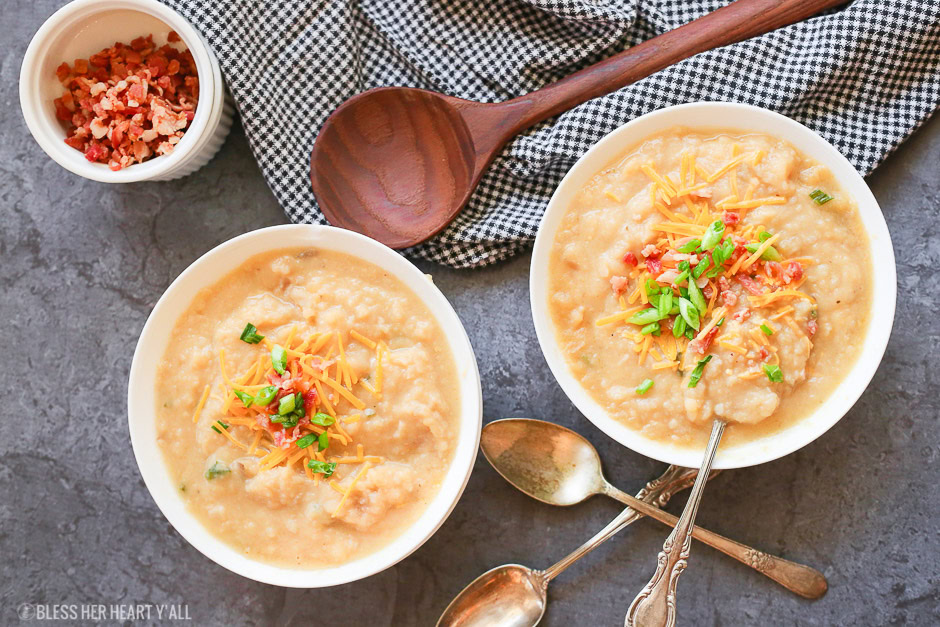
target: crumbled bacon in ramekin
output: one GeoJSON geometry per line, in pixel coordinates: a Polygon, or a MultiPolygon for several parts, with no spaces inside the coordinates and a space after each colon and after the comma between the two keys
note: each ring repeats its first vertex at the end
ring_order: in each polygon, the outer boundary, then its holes
{"type": "MultiPolygon", "coordinates": [[[[169,154],[180,140],[189,124],[193,120],[199,97],[199,85],[195,61],[188,50],[181,51],[170,45],[155,47],[152,34],[132,40],[129,45],[118,42],[87,59],[76,59],[72,66],[65,62],[57,68],[56,75],[66,89],[65,95],[54,100],[57,116],[67,127],[66,143],[82,152],[89,161],[107,163],[111,169],[116,171],[159,155],[169,154]]],[[[167,41],[178,42],[181,38],[172,31],[167,41]]]]}

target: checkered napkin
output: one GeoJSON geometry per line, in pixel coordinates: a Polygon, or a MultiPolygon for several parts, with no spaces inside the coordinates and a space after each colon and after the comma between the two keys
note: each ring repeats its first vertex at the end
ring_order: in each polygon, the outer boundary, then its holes
{"type": "MultiPolygon", "coordinates": [[[[623,49],[695,19],[729,2],[720,0],[162,0],[186,16],[210,41],[237,104],[250,144],[267,181],[292,222],[324,223],[309,183],[309,155],[319,127],[334,108],[354,94],[377,86],[408,85],[482,102],[498,102],[532,91],[623,49]]],[[[698,55],[611,94],[592,100],[533,128],[511,141],[484,175],[468,205],[445,232],[405,252],[459,268],[494,263],[526,248],[533,241],[540,217],[556,185],[580,155],[605,134],[640,115],[669,105],[700,100],[738,101],[770,108],[808,125],[837,147],[861,173],[869,173],[940,106],[940,0],[857,0],[846,8],[740,43],[698,55]]]]}

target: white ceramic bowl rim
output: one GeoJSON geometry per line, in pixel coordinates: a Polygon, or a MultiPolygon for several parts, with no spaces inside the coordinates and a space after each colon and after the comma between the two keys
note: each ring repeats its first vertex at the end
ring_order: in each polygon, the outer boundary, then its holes
{"type": "Polygon", "coordinates": [[[425,275],[407,260],[378,242],[356,233],[332,227],[312,225],[281,225],[262,229],[239,236],[216,247],[191,264],[169,287],[157,303],[142,330],[131,366],[128,389],[128,422],[134,454],[145,484],[161,511],[181,535],[203,554],[222,566],[249,579],[280,586],[302,588],[326,587],[358,580],[390,567],[420,547],[446,520],[464,490],[476,458],[482,422],[482,394],[476,359],[464,328],[449,302],[425,275]],[[459,430],[453,459],[438,492],[417,520],[397,538],[376,552],[351,562],[330,568],[303,570],[279,567],[249,559],[210,533],[188,510],[170,476],[162,455],[156,444],[155,383],[157,364],[161,359],[173,327],[200,289],[210,286],[254,255],[274,250],[305,246],[340,251],[378,265],[400,280],[421,299],[441,326],[448,341],[457,365],[461,399],[459,430]]]}
{"type": "MultiPolygon", "coordinates": [[[[164,177],[185,163],[211,136],[214,129],[212,122],[219,119],[224,93],[220,69],[205,41],[182,16],[155,0],[73,0],[51,15],[33,37],[22,62],[19,87],[21,107],[27,126],[44,151],[61,166],[78,175],[101,182],[124,183],[164,177]],[[88,162],[81,152],[63,143],[64,132],[54,113],[54,106],[42,98],[43,65],[48,50],[67,30],[95,15],[117,10],[138,11],[155,17],[177,32],[195,60],[200,84],[200,97],[194,118],[172,153],[154,158],[118,171],[113,171],[105,164],[88,162]]],[[[64,61],[71,63],[73,59],[56,60],[55,66],[64,61]]],[[[99,50],[88,50],[86,56],[94,54],[99,50]]],[[[143,31],[140,36],[150,34],[143,31]]]]}
{"type": "Polygon", "coordinates": [[[676,126],[761,132],[784,138],[799,150],[829,168],[855,200],[871,242],[874,267],[871,319],[859,359],[827,400],[809,416],[780,432],[742,445],[720,448],[714,463],[714,468],[738,468],[767,462],[788,454],[810,443],[828,430],[848,412],[871,381],[885,351],[893,323],[897,288],[894,254],[886,223],[877,202],[863,179],[849,162],[824,139],[803,125],[780,114],[751,105],[719,102],[698,102],[668,107],[642,116],[609,133],[578,160],[556,189],[542,218],[533,251],[530,273],[530,304],[540,346],[553,375],[574,405],[595,425],[615,440],[634,451],[663,462],[688,467],[700,467],[703,451],[674,447],[647,438],[612,418],[585,390],[571,372],[556,340],[554,329],[547,311],[549,254],[560,222],[575,194],[593,176],[612,161],[657,132],[676,126]]]}

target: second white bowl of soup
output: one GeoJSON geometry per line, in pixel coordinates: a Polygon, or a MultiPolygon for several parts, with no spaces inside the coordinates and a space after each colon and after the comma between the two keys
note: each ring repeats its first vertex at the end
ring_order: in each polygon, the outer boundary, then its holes
{"type": "Polygon", "coordinates": [[[291,224],[242,235],[213,249],[180,275],[157,304],[142,332],[131,369],[128,401],[131,438],[140,470],[155,501],[176,529],[199,550],[224,567],[257,581],[291,587],[323,587],[356,580],[389,567],[419,547],[444,521],[464,489],[476,455],[482,417],[480,380],[470,343],[453,309],[428,277],[395,252],[359,234],[330,227],[291,224]]]}
{"type": "Polygon", "coordinates": [[[829,143],[799,123],[765,109],[732,103],[694,103],[665,109],[643,116],[609,134],[580,159],[558,187],[542,221],[534,248],[530,280],[531,307],[540,345],[557,380],[576,406],[604,432],[635,451],[668,463],[698,467],[714,417],[730,422],[715,461],[716,468],[742,467],[772,460],[802,447],[824,433],[848,411],[869,383],[885,350],[893,320],[897,278],[890,238],[879,206],[859,173],[829,143]]]}

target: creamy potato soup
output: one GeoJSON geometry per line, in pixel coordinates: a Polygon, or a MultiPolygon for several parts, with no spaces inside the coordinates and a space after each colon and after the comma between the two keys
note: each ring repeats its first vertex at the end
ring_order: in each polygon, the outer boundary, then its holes
{"type": "Polygon", "coordinates": [[[281,566],[310,568],[334,566],[367,555],[388,544],[416,520],[438,491],[452,459],[458,431],[459,393],[455,363],[440,326],[417,296],[379,267],[340,253],[311,249],[288,249],[253,257],[212,287],[203,290],[179,320],[159,368],[156,387],[158,444],[183,500],[209,531],[250,558],[281,566]]]}
{"type": "Polygon", "coordinates": [[[651,439],[683,447],[703,446],[714,418],[729,421],[723,444],[740,444],[780,430],[808,415],[829,396],[859,355],[869,319],[872,299],[870,246],[855,205],[826,168],[803,155],[784,140],[767,135],[674,128],[644,140],[590,179],[570,205],[556,234],[551,253],[548,304],[558,340],[571,371],[589,393],[614,418],[651,439]]]}

